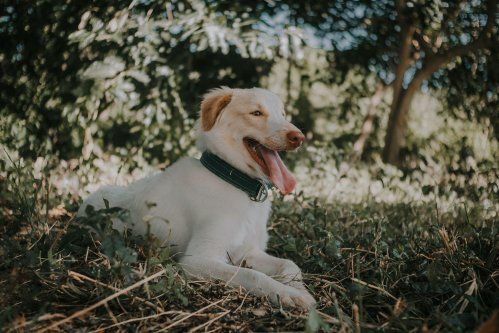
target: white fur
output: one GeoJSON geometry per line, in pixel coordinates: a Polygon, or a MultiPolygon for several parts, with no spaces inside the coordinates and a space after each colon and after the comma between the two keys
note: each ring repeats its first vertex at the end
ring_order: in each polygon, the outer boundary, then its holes
{"type": "MultiPolygon", "coordinates": [[[[91,205],[98,209],[104,206],[104,199],[108,200],[111,206],[123,207],[130,211],[132,225],[126,225],[121,221],[115,221],[112,226],[119,230],[127,227],[137,234],[146,235],[149,223],[150,232],[166,245],[170,245],[185,269],[191,276],[220,279],[235,287],[241,286],[253,294],[267,296],[275,303],[280,300],[283,305],[307,308],[316,302],[303,285],[300,269],[292,261],[274,257],[265,253],[268,238],[266,226],[271,206],[270,199],[262,203],[251,201],[247,194],[227,183],[206,169],[196,158],[182,158],[163,172],[138,181],[126,187],[108,186],[102,188],[84,201],[78,214],[83,216],[86,205],[91,205]]],[[[255,177],[265,178],[265,175],[249,155],[242,142],[243,137],[250,136],[262,142],[269,142],[274,145],[285,145],[285,133],[296,128],[285,119],[283,106],[277,95],[262,89],[237,89],[221,88],[208,93],[205,98],[213,98],[227,94],[233,95],[231,101],[222,111],[213,127],[205,133],[198,122],[198,147],[202,150],[208,149],[239,169],[255,177]],[[247,113],[261,106],[269,113],[266,119],[252,119],[247,113]]]]}

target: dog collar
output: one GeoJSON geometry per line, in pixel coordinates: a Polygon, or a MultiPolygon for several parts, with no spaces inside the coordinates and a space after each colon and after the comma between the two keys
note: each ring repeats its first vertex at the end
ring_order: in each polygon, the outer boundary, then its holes
{"type": "Polygon", "coordinates": [[[253,178],[229,164],[216,155],[206,151],[202,155],[200,161],[203,165],[203,166],[223,180],[248,194],[249,198],[253,201],[260,202],[264,202],[268,196],[268,191],[267,186],[263,180],[253,178]]]}

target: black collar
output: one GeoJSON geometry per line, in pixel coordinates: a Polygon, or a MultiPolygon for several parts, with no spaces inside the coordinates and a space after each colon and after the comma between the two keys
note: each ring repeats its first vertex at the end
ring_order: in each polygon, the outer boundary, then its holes
{"type": "Polygon", "coordinates": [[[253,178],[242,172],[212,153],[205,151],[202,155],[200,161],[205,167],[220,178],[241,190],[247,193],[251,200],[259,202],[262,202],[266,200],[268,196],[268,191],[266,185],[262,180],[253,178]]]}

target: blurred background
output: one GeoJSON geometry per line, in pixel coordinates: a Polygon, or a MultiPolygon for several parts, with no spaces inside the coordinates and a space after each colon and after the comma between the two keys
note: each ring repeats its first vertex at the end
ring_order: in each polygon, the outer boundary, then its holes
{"type": "Polygon", "coordinates": [[[484,322],[499,305],[498,231],[499,191],[498,25],[497,0],[438,0],[240,1],[0,0],[0,296],[0,326],[16,331],[41,329],[63,317],[61,330],[103,330],[127,323],[131,331],[166,327],[199,330],[214,326],[221,331],[315,331],[470,332],[484,322]],[[269,253],[292,260],[303,270],[306,284],[319,303],[309,314],[275,308],[266,301],[226,287],[224,283],[187,283],[166,248],[151,239],[133,238],[111,230],[111,219],[126,213],[112,208],[101,210],[82,221],[73,217],[81,199],[105,183],[123,185],[169,166],[181,156],[201,156],[194,146],[194,127],[203,93],[222,85],[237,88],[264,87],[280,95],[290,118],[308,137],[300,151],[283,156],[299,182],[294,194],[281,198],[276,195],[269,223],[269,253]],[[69,322],[71,314],[162,269],[166,275],[132,292],[142,301],[124,295],[87,314],[84,319],[69,322]],[[220,314],[219,306],[216,300],[228,310],[220,314]]]}
{"type": "Polygon", "coordinates": [[[493,213],[497,210],[498,111],[497,1],[424,1],[374,1],[362,0],[328,1],[108,1],[44,0],[28,1],[4,0],[0,9],[0,124],[1,150],[0,171],[5,179],[15,163],[32,168],[35,177],[48,179],[58,194],[73,202],[103,183],[125,184],[154,170],[166,167],[183,155],[199,156],[193,145],[193,128],[202,95],[212,88],[222,86],[246,88],[258,86],[270,89],[280,95],[292,120],[307,134],[307,145],[298,153],[285,156],[299,179],[298,190],[328,200],[360,202],[369,198],[378,201],[439,201],[443,206],[470,201],[493,213]]]}

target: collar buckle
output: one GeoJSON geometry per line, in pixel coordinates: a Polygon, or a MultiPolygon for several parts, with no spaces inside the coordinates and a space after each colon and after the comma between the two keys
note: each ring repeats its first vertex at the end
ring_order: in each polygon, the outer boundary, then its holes
{"type": "Polygon", "coordinates": [[[268,192],[267,187],[263,181],[259,180],[257,181],[260,183],[260,187],[256,196],[250,196],[250,198],[252,201],[259,202],[264,202],[268,197],[268,192]]]}

